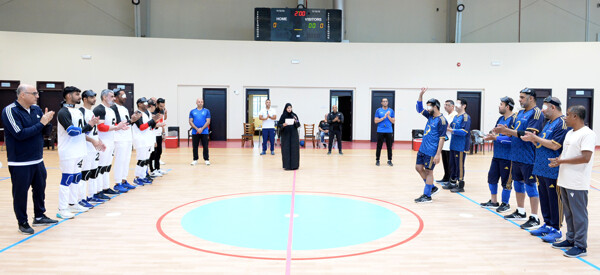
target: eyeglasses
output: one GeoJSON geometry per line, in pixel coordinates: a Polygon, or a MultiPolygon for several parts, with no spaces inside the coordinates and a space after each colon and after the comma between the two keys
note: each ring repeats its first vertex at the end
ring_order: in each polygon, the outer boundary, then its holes
{"type": "Polygon", "coordinates": [[[39,96],[39,92],[24,92],[24,93],[33,95],[34,96],[39,96]]]}
{"type": "Polygon", "coordinates": [[[557,99],[555,99],[551,96],[546,97],[543,101],[544,103],[548,103],[552,104],[556,106],[560,106],[561,104],[561,102],[557,99]]]}

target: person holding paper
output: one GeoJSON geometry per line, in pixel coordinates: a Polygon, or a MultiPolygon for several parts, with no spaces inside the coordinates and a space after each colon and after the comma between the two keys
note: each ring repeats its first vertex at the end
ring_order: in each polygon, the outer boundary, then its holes
{"type": "Polygon", "coordinates": [[[279,129],[281,129],[280,135],[281,139],[281,145],[283,168],[286,170],[294,170],[298,169],[299,165],[299,141],[298,130],[297,130],[300,126],[297,115],[292,111],[292,106],[289,102],[285,106],[283,113],[280,118],[278,124],[279,129]]]}

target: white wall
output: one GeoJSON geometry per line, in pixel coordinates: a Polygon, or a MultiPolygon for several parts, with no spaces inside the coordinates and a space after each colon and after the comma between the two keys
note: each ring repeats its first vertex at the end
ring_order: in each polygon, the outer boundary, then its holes
{"type": "MultiPolygon", "coordinates": [[[[268,88],[272,90],[273,102],[280,109],[289,99],[301,118],[320,120],[323,106],[328,104],[327,96],[329,88],[354,90],[354,140],[368,140],[370,136],[372,90],[396,90],[397,140],[410,140],[410,129],[421,128],[425,121],[413,111],[419,87],[428,86],[432,91],[426,97],[437,97],[441,101],[449,98],[455,99],[457,90],[483,90],[484,131],[490,130],[496,120],[499,97],[507,95],[516,98],[523,87],[552,88],[553,94],[566,103],[566,88],[600,88],[598,73],[600,43],[559,43],[439,44],[307,43],[282,43],[270,42],[193,40],[66,35],[0,32],[0,41],[12,41],[0,44],[0,79],[15,80],[33,84],[37,81],[60,81],[86,89],[102,90],[110,82],[135,83],[135,97],[164,96],[171,115],[182,109],[187,112],[195,106],[194,99],[178,99],[181,86],[227,87],[228,113],[228,139],[239,139],[242,133],[241,123],[245,121],[245,88],[268,88]],[[294,91],[310,91],[311,96],[305,97],[294,91]],[[82,54],[92,54],[92,60],[80,59],[82,54]],[[490,61],[500,61],[502,66],[491,66],[490,61]],[[291,59],[299,59],[301,64],[291,64],[291,59]],[[312,110],[305,115],[306,106],[312,110]],[[461,61],[461,68],[455,65],[461,61]]],[[[167,121],[171,125],[177,123],[184,129],[188,128],[187,123],[180,122],[177,114],[167,121]]],[[[600,109],[596,109],[594,119],[596,129],[600,129],[600,109]]],[[[600,99],[596,96],[595,107],[600,99]]]]}

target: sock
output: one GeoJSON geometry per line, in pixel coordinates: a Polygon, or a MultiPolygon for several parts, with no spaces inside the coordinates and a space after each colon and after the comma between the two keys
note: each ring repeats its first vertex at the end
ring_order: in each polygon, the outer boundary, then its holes
{"type": "Polygon", "coordinates": [[[426,185],[426,179],[423,179],[423,180],[426,185]]]}
{"type": "Polygon", "coordinates": [[[498,194],[497,193],[497,189],[498,185],[497,183],[495,184],[490,184],[492,183],[488,184],[489,186],[490,191],[492,195],[498,194]]]}
{"type": "Polygon", "coordinates": [[[519,214],[525,214],[526,213],[524,208],[518,207],[517,206],[517,210],[519,214]]]}
{"type": "Polygon", "coordinates": [[[431,197],[431,190],[432,192],[433,185],[430,185],[426,184],[424,190],[424,194],[428,196],[429,197],[431,197]]]}
{"type": "Polygon", "coordinates": [[[502,192],[502,202],[508,204],[510,198],[511,190],[509,189],[503,189],[502,192]]]}

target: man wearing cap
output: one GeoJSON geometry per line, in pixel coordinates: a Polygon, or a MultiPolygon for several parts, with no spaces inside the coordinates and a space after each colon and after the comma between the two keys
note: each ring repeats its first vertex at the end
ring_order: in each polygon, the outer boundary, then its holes
{"type": "MultiPolygon", "coordinates": [[[[115,183],[114,188],[117,191],[124,193],[137,187],[130,184],[127,180],[132,152],[132,130],[129,128],[115,131],[114,136],[114,170],[113,174],[115,183]]],[[[130,116],[129,110],[124,105],[127,99],[127,93],[122,89],[118,88],[113,90],[115,98],[115,104],[111,106],[111,108],[115,114],[117,124],[123,121],[130,125],[136,122],[140,118],[141,114],[134,114],[130,116]]]]}
{"type": "Polygon", "coordinates": [[[34,214],[33,226],[45,226],[56,224],[57,220],[52,220],[45,215],[45,194],[47,173],[43,160],[43,134],[52,128],[51,121],[54,115],[54,111],[43,110],[36,104],[40,94],[32,85],[22,84],[16,90],[17,99],[2,110],[2,121],[5,128],[5,141],[9,171],[11,176],[13,203],[13,207],[18,223],[18,230],[23,234],[35,234],[28,222],[27,211],[27,198],[29,189],[31,186],[34,214]]]}
{"type": "Polygon", "coordinates": [[[447,185],[443,186],[444,189],[450,189],[452,193],[464,192],[464,164],[466,156],[466,152],[468,151],[470,144],[470,130],[471,120],[469,115],[465,112],[467,107],[467,102],[465,99],[459,98],[455,107],[457,113],[447,130],[452,132],[452,137],[450,145],[450,163],[451,177],[450,175],[451,182],[447,185]]]}
{"type": "Polygon", "coordinates": [[[148,103],[146,98],[143,97],[138,99],[136,103],[138,109],[135,113],[140,115],[140,119],[136,121],[133,127],[133,145],[136,151],[136,158],[137,162],[135,170],[135,176],[134,183],[138,185],[151,184],[151,180],[146,178],[148,165],[150,161],[150,157],[155,141],[155,137],[152,129],[156,126],[156,122],[162,118],[161,114],[154,115],[151,120],[151,116],[148,110],[148,103]]]}
{"type": "Polygon", "coordinates": [[[110,179],[109,177],[112,165],[115,141],[114,140],[114,135],[115,131],[129,128],[124,120],[117,124],[116,121],[116,113],[110,108],[114,103],[114,91],[106,89],[101,92],[101,104],[100,104],[94,108],[94,115],[99,117],[100,121],[98,125],[98,134],[99,138],[105,146],[105,150],[100,152],[99,161],[99,175],[96,184],[98,195],[113,195],[121,193],[110,188],[110,179]]]}
{"type": "Polygon", "coordinates": [[[504,125],[498,125],[493,131],[504,135],[511,136],[511,152],[512,170],[511,175],[514,181],[513,184],[515,190],[517,201],[517,209],[514,213],[504,216],[505,219],[517,221],[527,220],[528,221],[521,225],[521,229],[531,230],[536,229],[540,226],[540,222],[537,216],[539,204],[539,196],[536,184],[537,184],[535,177],[532,173],[535,156],[535,147],[533,143],[524,141],[520,138],[527,132],[536,134],[541,131],[543,123],[542,111],[536,106],[535,91],[527,88],[520,91],[519,101],[522,108],[518,113],[512,129],[504,125]],[[524,207],[525,199],[525,192],[530,197],[531,215],[528,220],[524,207]]]}
{"type": "Polygon", "coordinates": [[[441,151],[446,138],[445,134],[448,126],[447,122],[440,112],[440,102],[436,99],[431,99],[427,101],[427,110],[423,109],[422,99],[423,95],[427,90],[427,88],[422,88],[416,105],[417,112],[427,118],[427,123],[425,127],[423,139],[417,155],[416,164],[415,168],[425,183],[424,193],[419,198],[415,199],[415,203],[429,203],[432,201],[431,196],[439,191],[433,184],[433,170],[436,164],[440,163],[441,157],[441,151]]]}
{"type": "MultiPolygon", "coordinates": [[[[491,194],[491,199],[487,202],[479,204],[484,208],[496,209],[497,213],[503,213],[510,210],[509,200],[512,188],[511,167],[512,167],[510,155],[511,146],[510,137],[500,134],[492,132],[483,138],[487,141],[494,140],[494,153],[488,174],[488,184],[491,194]],[[502,191],[501,198],[501,204],[498,203],[497,195],[498,189],[498,180],[501,180],[502,191]]],[[[507,97],[500,98],[499,112],[501,115],[495,125],[504,125],[508,127],[512,127],[517,115],[513,113],[514,103],[513,98],[507,97]]]]}
{"type": "Polygon", "coordinates": [[[562,147],[565,136],[571,128],[567,127],[561,108],[561,103],[558,98],[549,96],[544,101],[542,111],[547,121],[542,131],[537,135],[527,132],[520,139],[531,142],[535,145],[536,149],[533,173],[537,178],[540,203],[542,213],[544,220],[544,225],[537,229],[529,232],[535,236],[542,236],[542,240],[549,243],[553,243],[562,237],[560,230],[562,222],[562,205],[560,201],[560,190],[557,185],[557,180],[559,171],[559,167],[549,167],[549,159],[558,157],[562,152],[562,147]]]}
{"type": "Polygon", "coordinates": [[[58,149],[62,178],[60,183],[59,192],[58,212],[56,216],[62,219],[69,219],[74,217],[74,213],[79,213],[87,211],[93,206],[85,200],[85,197],[80,197],[80,189],[79,184],[82,177],[81,170],[82,172],[83,159],[87,152],[86,140],[95,144],[95,146],[99,146],[99,142],[90,138],[84,133],[92,131],[94,126],[98,124],[99,118],[97,117],[90,119],[89,124],[85,122],[83,115],[79,109],[75,108],[75,104],[79,104],[81,100],[80,91],[77,87],[68,86],[63,89],[63,105],[57,114],[58,124],[57,130],[58,140],[58,149]]]}

